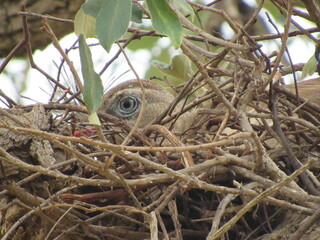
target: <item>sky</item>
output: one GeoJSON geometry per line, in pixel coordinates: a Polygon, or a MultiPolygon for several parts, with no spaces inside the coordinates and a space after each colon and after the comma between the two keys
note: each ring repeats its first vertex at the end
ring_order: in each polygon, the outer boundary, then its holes
{"type": "MultiPolygon", "coordinates": [[[[19,94],[17,90],[23,89],[24,84],[28,85],[23,93],[21,94],[27,98],[21,98],[22,104],[33,104],[36,102],[46,103],[50,96],[52,89],[45,77],[35,69],[26,70],[28,66],[27,62],[22,60],[11,60],[5,69],[10,75],[0,74],[0,89],[10,97],[17,101],[19,94]],[[12,79],[14,80],[14,88],[12,79]]],[[[51,43],[46,49],[36,51],[33,57],[36,64],[47,73],[57,79],[58,70],[58,66],[61,62],[62,57],[51,43]]],[[[123,55],[119,55],[121,56],[101,75],[105,89],[114,78],[118,82],[129,80],[135,77],[132,71],[126,72],[130,69],[123,55]]],[[[100,72],[103,67],[118,50],[117,46],[113,46],[109,54],[100,46],[95,46],[90,48],[93,56],[96,72],[100,72]]],[[[141,50],[132,54],[132,52],[127,50],[126,52],[139,76],[143,77],[146,70],[145,66],[146,62],[150,62],[150,56],[147,51],[141,50]]],[[[81,70],[80,66],[79,53],[78,49],[70,51],[68,55],[81,78],[81,70]]],[[[60,43],[63,49],[68,49],[76,41],[77,37],[75,34],[70,34],[62,39],[60,43]]],[[[73,78],[66,63],[64,65],[64,70],[62,74],[63,78],[68,81],[68,86],[72,85],[73,78]]],[[[90,41],[89,39],[88,43],[96,43],[97,40],[90,41]]]]}

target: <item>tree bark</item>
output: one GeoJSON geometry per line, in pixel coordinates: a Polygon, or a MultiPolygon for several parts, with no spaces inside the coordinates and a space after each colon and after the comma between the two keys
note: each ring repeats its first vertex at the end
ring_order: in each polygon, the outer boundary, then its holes
{"type": "MultiPolygon", "coordinates": [[[[25,1],[21,0],[1,0],[0,17],[0,57],[5,57],[19,42],[23,37],[21,16],[17,14],[20,10],[20,6],[24,1],[26,4],[26,10],[34,13],[53,16],[59,18],[74,20],[74,17],[84,0],[29,0],[25,1]]],[[[32,49],[43,49],[51,42],[39,28],[43,25],[40,17],[28,17],[28,23],[30,35],[31,46],[35,47],[32,49]]],[[[61,38],[69,33],[73,31],[73,24],[69,23],[54,21],[49,22],[57,37],[61,38]]],[[[26,52],[23,48],[16,54],[19,56],[24,56],[26,52]]]]}

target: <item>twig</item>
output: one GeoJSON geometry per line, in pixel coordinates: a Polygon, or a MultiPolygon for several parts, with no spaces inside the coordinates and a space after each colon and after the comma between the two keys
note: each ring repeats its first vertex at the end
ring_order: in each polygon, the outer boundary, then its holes
{"type": "Polygon", "coordinates": [[[47,14],[45,15],[40,14],[29,11],[26,12],[25,9],[18,11],[17,14],[17,15],[28,16],[32,17],[36,17],[40,18],[45,19],[56,21],[67,23],[69,23],[73,24],[74,22],[73,20],[61,18],[54,17],[47,14]]]}
{"type": "Polygon", "coordinates": [[[299,228],[296,230],[294,234],[290,236],[289,240],[300,240],[303,235],[303,234],[307,232],[310,227],[318,222],[319,222],[320,218],[320,208],[314,212],[314,214],[308,217],[303,221],[299,224],[299,228]]]}
{"type": "Polygon", "coordinates": [[[207,239],[209,239],[213,237],[217,231],[219,227],[221,219],[225,212],[225,210],[227,206],[236,196],[236,195],[231,194],[227,194],[223,199],[219,204],[219,205],[217,208],[216,213],[213,219],[211,229],[207,237],[207,239]]]}
{"type": "MultiPolygon", "coordinates": [[[[18,51],[27,44],[28,44],[30,35],[29,34],[28,25],[26,16],[22,16],[23,37],[23,38],[16,46],[8,55],[1,64],[0,67],[0,73],[2,73],[2,72],[11,59],[15,56],[18,51]]],[[[20,9],[21,11],[25,11],[26,7],[26,5],[25,4],[21,4],[20,9]]]]}
{"type": "Polygon", "coordinates": [[[273,79],[275,75],[278,70],[279,65],[281,61],[286,48],[289,32],[290,27],[291,19],[293,8],[293,2],[294,1],[290,0],[288,2],[288,8],[287,12],[288,12],[285,25],[284,26],[284,31],[283,35],[281,39],[282,40],[282,44],[278,55],[275,62],[274,67],[271,72],[268,78],[268,82],[267,80],[263,87],[264,90],[267,86],[273,79]]]}
{"type": "Polygon", "coordinates": [[[80,92],[83,92],[83,86],[77,71],[76,71],[72,62],[62,48],[59,42],[54,33],[49,25],[47,21],[47,19],[43,19],[44,26],[43,28],[44,30],[48,35],[52,41],[54,46],[55,46],[61,55],[67,63],[74,77],[76,85],[79,88],[80,92]]]}
{"type": "Polygon", "coordinates": [[[185,26],[185,27],[194,32],[205,38],[209,41],[221,46],[222,46],[235,49],[244,51],[248,51],[249,49],[249,47],[223,40],[219,38],[217,38],[205,32],[201,29],[197,27],[186,18],[179,10],[179,9],[171,5],[171,9],[175,12],[181,21],[185,26]]]}
{"type": "Polygon", "coordinates": [[[231,115],[236,116],[236,110],[232,105],[226,98],[222,93],[218,87],[211,81],[207,71],[198,60],[184,44],[182,44],[181,47],[182,51],[191,59],[191,61],[195,63],[207,84],[210,86],[217,96],[218,97],[220,98],[223,103],[228,109],[229,110],[231,115]]]}
{"type": "MultiPolygon", "coordinates": [[[[288,165],[293,167],[296,170],[301,169],[302,165],[295,155],[290,146],[288,141],[285,136],[281,128],[280,123],[278,116],[277,100],[278,96],[276,93],[273,93],[272,99],[270,99],[270,104],[272,112],[273,120],[273,127],[275,131],[279,137],[281,141],[281,143],[287,152],[288,156],[288,165]]],[[[308,177],[306,173],[303,172],[300,177],[302,181],[305,185],[309,192],[315,195],[320,196],[320,193],[315,187],[308,177]]]]}
{"type": "Polygon", "coordinates": [[[297,170],[291,175],[279,183],[269,188],[257,196],[253,199],[244,207],[229,221],[217,231],[215,235],[210,238],[206,238],[209,240],[215,240],[220,239],[220,237],[234,226],[235,223],[246,213],[254,206],[259,203],[262,199],[270,195],[279,190],[279,189],[290,181],[294,181],[294,179],[300,175],[310,167],[311,163],[309,161],[307,164],[302,167],[298,170],[297,170]]]}

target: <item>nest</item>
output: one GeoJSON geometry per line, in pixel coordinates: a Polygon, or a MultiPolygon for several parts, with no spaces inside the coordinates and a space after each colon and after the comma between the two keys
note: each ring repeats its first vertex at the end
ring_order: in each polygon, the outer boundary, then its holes
{"type": "MultiPolygon", "coordinates": [[[[78,116],[86,113],[86,108],[80,104],[66,104],[59,102],[21,107],[10,104],[11,100],[2,94],[2,100],[8,103],[8,109],[0,109],[0,236],[4,239],[156,239],[258,239],[262,240],[277,239],[319,239],[320,199],[319,167],[320,107],[307,99],[301,98],[279,85],[282,76],[291,75],[293,71],[301,71],[301,65],[280,68],[274,63],[270,63],[269,59],[252,61],[237,50],[227,57],[228,47],[215,55],[203,50],[207,63],[202,65],[194,54],[200,49],[190,42],[200,40],[194,36],[182,45],[183,52],[197,67],[198,72],[177,89],[177,101],[194,97],[183,108],[181,112],[171,114],[169,110],[177,103],[170,105],[167,112],[146,130],[132,128],[123,121],[107,114],[98,114],[104,127],[98,128],[84,123],[78,116]],[[174,135],[170,130],[183,111],[197,111],[198,118],[186,132],[174,135]],[[223,69],[218,66],[220,62],[231,64],[233,68],[223,69]],[[195,98],[193,92],[199,88],[206,89],[195,98]],[[121,139],[125,139],[125,144],[118,144],[121,139]]],[[[73,96],[65,86],[66,94],[73,96]]]]}
{"type": "MultiPolygon", "coordinates": [[[[112,141],[110,136],[132,134],[128,145],[113,144],[108,141],[104,142],[96,136],[96,129],[81,125],[70,115],[50,113],[59,109],[83,111],[81,106],[53,104],[6,110],[1,109],[1,174],[2,182],[1,201],[2,211],[1,231],[18,239],[43,239],[48,236],[52,239],[146,239],[153,236],[170,239],[219,239],[223,236],[229,239],[285,239],[303,234],[304,239],[316,239],[320,230],[315,223],[319,214],[319,198],[317,187],[319,175],[319,136],[318,121],[320,112],[317,106],[307,102],[300,107],[299,114],[295,113],[296,105],[280,92],[281,87],[274,87],[272,94],[260,94],[258,98],[247,101],[247,117],[240,114],[243,104],[237,103],[239,116],[233,116],[222,107],[219,115],[210,108],[197,110],[205,116],[202,126],[196,125],[197,131],[192,138],[185,132],[180,137],[172,134],[166,134],[165,146],[158,145],[162,133],[171,131],[160,125],[147,132],[131,129],[126,123],[107,114],[99,114],[106,126],[102,132],[112,141]],[[76,131],[82,135],[74,137],[76,131]]],[[[247,95],[249,91],[256,92],[256,88],[246,85],[241,94],[247,95]]],[[[226,85],[219,88],[220,91],[233,89],[226,85]]],[[[211,90],[198,99],[214,94],[211,90]]]]}

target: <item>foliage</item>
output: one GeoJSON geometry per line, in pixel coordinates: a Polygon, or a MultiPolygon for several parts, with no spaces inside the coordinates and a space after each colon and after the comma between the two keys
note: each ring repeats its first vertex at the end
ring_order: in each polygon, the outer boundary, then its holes
{"type": "MultiPolygon", "coordinates": [[[[319,32],[320,22],[316,1],[257,1],[255,5],[248,5],[241,1],[231,5],[229,1],[214,1],[210,2],[182,0],[87,0],[78,11],[75,20],[75,32],[79,37],[77,43],[65,51],[60,45],[47,20],[63,21],[43,15],[43,31],[51,40],[63,58],[56,77],[39,68],[33,60],[26,14],[22,17],[25,35],[18,47],[25,46],[33,68],[40,72],[53,85],[49,103],[21,107],[1,91],[1,101],[7,104],[7,109],[0,108],[0,177],[5,180],[0,182],[0,239],[236,239],[317,239],[319,235],[320,198],[319,177],[320,96],[318,92],[319,78],[289,86],[280,86],[285,78],[296,81],[303,76],[315,76],[319,70],[320,50],[316,36],[319,32]],[[107,104],[100,75],[123,54],[133,73],[137,73],[129,55],[130,51],[137,52],[147,48],[153,56],[152,66],[145,77],[163,84],[175,94],[175,98],[159,86],[155,87],[136,74],[142,96],[135,96],[134,84],[125,89],[113,89],[120,95],[127,91],[133,95],[123,106],[145,98],[145,104],[154,103],[154,96],[175,99],[162,114],[154,116],[154,122],[141,129],[129,122],[131,116],[120,119],[107,113],[107,104]],[[315,54],[310,51],[310,62],[293,63],[290,56],[295,53],[290,47],[289,39],[306,42],[315,47],[315,54]],[[94,56],[85,38],[96,38],[106,51],[113,55],[98,74],[95,69],[94,56]],[[83,86],[69,54],[74,48],[80,56],[83,86]],[[71,87],[62,80],[64,65],[69,67],[75,87],[71,87]],[[178,122],[187,125],[187,130],[176,132],[178,122]],[[312,26],[297,25],[295,15],[312,26]],[[162,38],[171,40],[169,45],[159,46],[162,38]],[[262,21],[263,11],[268,11],[267,21],[262,21]],[[110,48],[118,49],[114,54],[110,48]]],[[[9,54],[5,60],[9,62],[14,54],[9,54]]],[[[163,103],[157,100],[160,109],[163,103]]],[[[154,109],[149,108],[151,117],[154,109]]],[[[26,9],[21,10],[30,15],[26,9]]]]}
{"type": "MultiPolygon", "coordinates": [[[[82,68],[82,72],[84,83],[84,87],[83,94],[86,105],[91,115],[96,115],[96,111],[97,111],[101,104],[103,93],[103,87],[101,79],[99,75],[95,72],[93,64],[92,59],[91,53],[89,48],[86,44],[86,42],[82,33],[79,38],[79,45],[81,64],[82,68]]],[[[99,121],[94,122],[90,121],[90,123],[100,125],[99,121]]]]}

